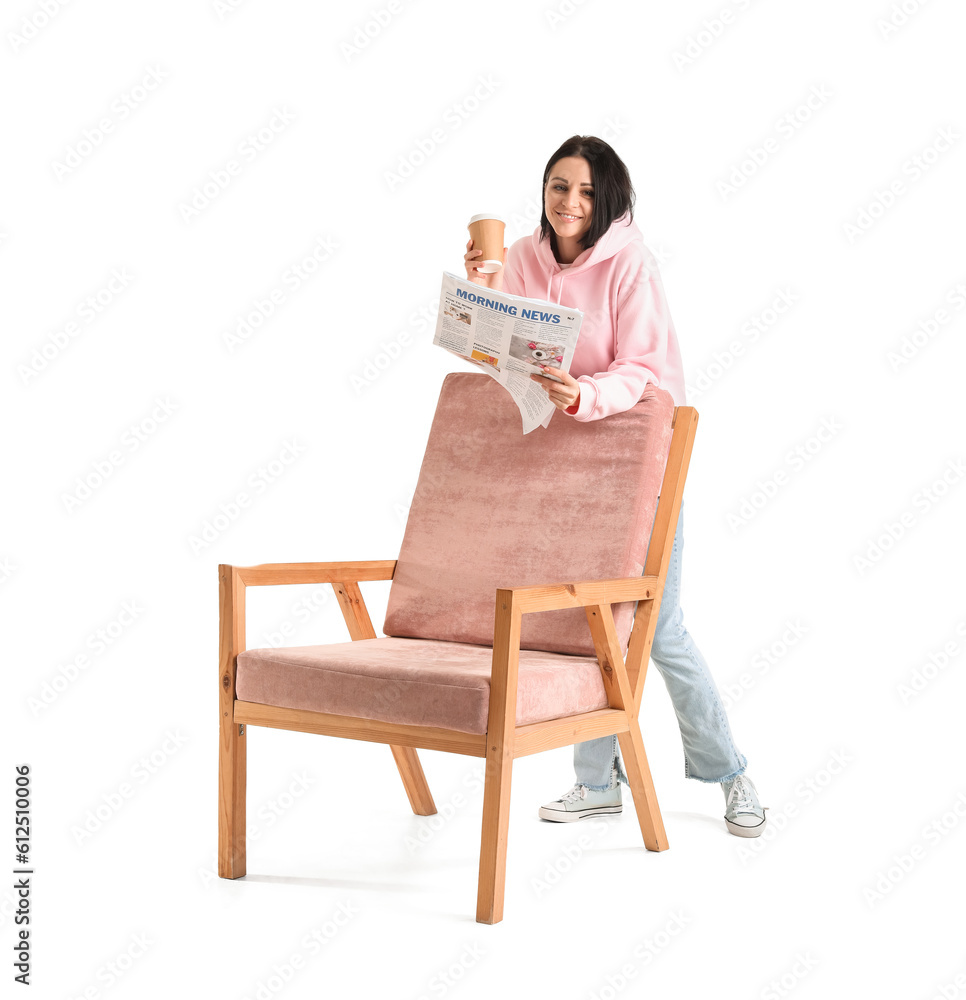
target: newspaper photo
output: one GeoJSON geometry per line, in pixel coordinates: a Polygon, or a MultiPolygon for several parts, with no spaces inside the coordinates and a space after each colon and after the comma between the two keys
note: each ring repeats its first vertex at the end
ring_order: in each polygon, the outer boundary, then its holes
{"type": "Polygon", "coordinates": [[[524,434],[549,423],[555,409],[542,386],[530,379],[530,374],[543,374],[542,365],[569,371],[583,315],[577,310],[540,300],[523,297],[489,289],[444,271],[434,343],[482,369],[507,389],[521,413],[524,434]]]}

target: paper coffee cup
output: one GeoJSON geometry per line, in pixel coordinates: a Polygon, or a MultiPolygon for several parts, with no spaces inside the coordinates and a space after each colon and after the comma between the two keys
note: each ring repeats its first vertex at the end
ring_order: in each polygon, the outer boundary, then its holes
{"type": "Polygon", "coordinates": [[[473,216],[469,222],[468,227],[474,250],[483,249],[482,257],[474,259],[478,272],[486,274],[497,272],[503,265],[505,222],[501,217],[493,213],[482,213],[473,216]]]}

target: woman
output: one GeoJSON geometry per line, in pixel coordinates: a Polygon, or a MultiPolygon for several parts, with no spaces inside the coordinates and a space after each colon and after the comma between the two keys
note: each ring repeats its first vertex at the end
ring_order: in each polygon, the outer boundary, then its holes
{"type": "MultiPolygon", "coordinates": [[[[505,267],[486,276],[476,270],[473,260],[481,254],[469,240],[464,258],[468,278],[478,284],[515,294],[571,306],[585,313],[569,374],[550,366],[543,369],[561,381],[532,374],[562,414],[580,421],[600,419],[635,406],[649,381],[667,389],[676,405],[685,405],[685,385],[680,352],[656,263],[633,219],[634,194],[626,166],[607,143],[593,136],[572,136],[551,156],[543,176],[543,209],[540,228],[504,251],[505,267]]],[[[727,829],[737,836],[758,837],[766,825],[753,782],[744,774],[748,762],[734,745],[725,711],[707,665],[684,626],[679,602],[683,523],[682,503],[650,657],[664,678],[676,714],[685,750],[685,777],[721,784],[725,796],[727,829]]],[[[616,735],[574,745],[575,787],[539,809],[540,818],[560,822],[621,811],[621,781],[626,783],[616,735]]]]}

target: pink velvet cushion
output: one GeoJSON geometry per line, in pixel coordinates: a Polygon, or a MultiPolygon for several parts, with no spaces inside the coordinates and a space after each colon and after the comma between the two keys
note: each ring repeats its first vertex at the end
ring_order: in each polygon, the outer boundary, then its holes
{"type": "MultiPolygon", "coordinates": [[[[249,650],[238,655],[236,690],[241,701],[404,724],[435,727],[477,734],[486,733],[492,653],[489,647],[431,640],[381,638],[319,646],[249,650]]],[[[517,725],[574,715],[608,707],[597,659],[521,650],[517,702],[517,725]]]]}
{"type": "MultiPolygon", "coordinates": [[[[641,576],[670,440],[674,401],[666,391],[649,384],[642,400],[633,409],[586,423],[555,412],[549,426],[523,435],[518,411],[505,389],[484,374],[459,373],[446,376],[437,406],[391,588],[383,632],[389,636],[422,638],[483,645],[492,645],[496,588],[641,576]]],[[[527,614],[522,621],[521,648],[593,656],[595,652],[583,609],[527,614]]],[[[625,650],[632,624],[634,603],[614,606],[618,635],[625,650]]]]}

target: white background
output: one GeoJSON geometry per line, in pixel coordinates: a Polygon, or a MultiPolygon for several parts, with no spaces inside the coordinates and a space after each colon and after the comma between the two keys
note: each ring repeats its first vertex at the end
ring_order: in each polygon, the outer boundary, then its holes
{"type": "MultiPolygon", "coordinates": [[[[13,766],[29,762],[33,777],[32,981],[38,997],[481,996],[869,996],[917,998],[966,994],[961,897],[966,809],[962,722],[966,531],[962,386],[965,255],[963,7],[951,0],[891,3],[545,3],[341,2],[141,3],[15,1],[2,13],[2,275],[4,475],[0,597],[5,632],[3,867],[12,870],[13,766]],[[473,759],[422,752],[439,817],[412,816],[387,747],[264,730],[249,730],[249,877],[233,883],[216,878],[217,563],[395,557],[442,375],[461,363],[430,344],[441,271],[461,271],[468,216],[494,210],[509,216],[508,241],[533,232],[546,158],[573,133],[607,137],[628,165],[637,193],[636,219],[660,264],[700,422],[685,499],[684,614],[730,705],[731,725],[772,821],[758,845],[726,834],[720,789],[684,779],[680,740],[663,683],[652,669],[643,704],[644,736],[672,848],[646,853],[632,812],[594,827],[540,823],[535,810],[572,783],[570,749],[521,760],[514,769],[505,920],[492,928],[474,923],[481,802],[473,759]],[[235,346],[225,337],[277,289],[274,313],[235,346]],[[247,138],[266,128],[264,148],[246,159],[247,138]],[[782,292],[795,303],[781,315],[764,312],[782,292]],[[308,256],[299,288],[284,280],[308,256]]],[[[294,645],[346,639],[334,598],[320,587],[249,591],[249,645],[264,645],[287,621],[294,645]]],[[[1,888],[3,954],[12,955],[14,893],[1,888]]],[[[373,621],[381,624],[386,589],[369,588],[373,621]]]]}

